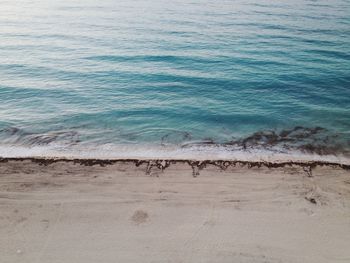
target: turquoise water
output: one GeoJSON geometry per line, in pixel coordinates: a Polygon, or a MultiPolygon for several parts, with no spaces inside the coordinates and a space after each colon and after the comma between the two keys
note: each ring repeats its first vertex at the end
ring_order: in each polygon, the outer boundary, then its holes
{"type": "Polygon", "coordinates": [[[346,0],[320,1],[225,0],[221,1],[157,0],[99,1],[95,0],[31,1],[0,1],[0,157],[15,153],[45,154],[56,150],[62,152],[90,150],[122,154],[127,148],[139,153],[148,149],[200,149],[214,147],[231,151],[246,151],[266,149],[282,153],[298,152],[316,154],[348,155],[350,143],[350,2],[346,0]]]}

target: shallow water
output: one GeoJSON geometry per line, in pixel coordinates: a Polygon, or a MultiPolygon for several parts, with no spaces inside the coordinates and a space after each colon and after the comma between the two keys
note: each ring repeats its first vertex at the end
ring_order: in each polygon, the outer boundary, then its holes
{"type": "Polygon", "coordinates": [[[223,149],[230,151],[264,150],[287,153],[298,152],[326,155],[349,154],[350,143],[350,2],[345,0],[325,1],[287,1],[255,0],[227,1],[189,0],[85,1],[0,1],[0,156],[20,154],[45,154],[57,150],[64,152],[91,150],[120,155],[128,149],[139,157],[146,148],[152,152],[171,148],[181,155],[180,149],[196,148],[196,154],[204,148],[216,147],[215,156],[223,149]]]}

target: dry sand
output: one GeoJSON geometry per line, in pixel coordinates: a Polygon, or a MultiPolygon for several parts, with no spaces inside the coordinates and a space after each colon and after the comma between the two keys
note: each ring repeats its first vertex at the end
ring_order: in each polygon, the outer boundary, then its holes
{"type": "Polygon", "coordinates": [[[224,171],[209,165],[194,178],[190,165],[183,163],[174,163],[163,172],[155,167],[146,175],[146,163],[137,167],[131,162],[120,162],[104,167],[61,162],[44,165],[27,161],[0,162],[0,263],[15,262],[72,262],[76,263],[101,262],[315,262],[350,262],[350,172],[339,168],[315,167],[311,177],[299,166],[280,168],[263,168],[229,167],[224,171]]]}

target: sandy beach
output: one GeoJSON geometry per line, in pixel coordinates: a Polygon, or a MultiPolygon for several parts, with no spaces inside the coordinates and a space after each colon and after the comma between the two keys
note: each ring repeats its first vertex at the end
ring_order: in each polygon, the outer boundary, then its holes
{"type": "Polygon", "coordinates": [[[273,168],[244,166],[240,164],[218,166],[207,164],[194,169],[186,162],[158,162],[151,165],[147,162],[123,161],[100,165],[92,162],[43,161],[23,160],[1,160],[0,165],[0,261],[4,263],[21,262],[85,262],[243,262],[350,262],[350,171],[339,167],[314,165],[311,172],[307,167],[295,165],[273,168]]]}

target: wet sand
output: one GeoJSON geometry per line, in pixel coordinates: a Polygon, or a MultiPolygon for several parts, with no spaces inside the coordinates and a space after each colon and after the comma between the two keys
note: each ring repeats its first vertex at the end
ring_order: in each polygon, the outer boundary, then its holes
{"type": "Polygon", "coordinates": [[[0,246],[1,262],[152,262],[350,262],[350,171],[339,165],[302,164],[280,165],[251,165],[247,163],[204,163],[176,161],[171,162],[123,161],[110,162],[49,160],[42,161],[8,159],[0,161],[0,246]]]}

